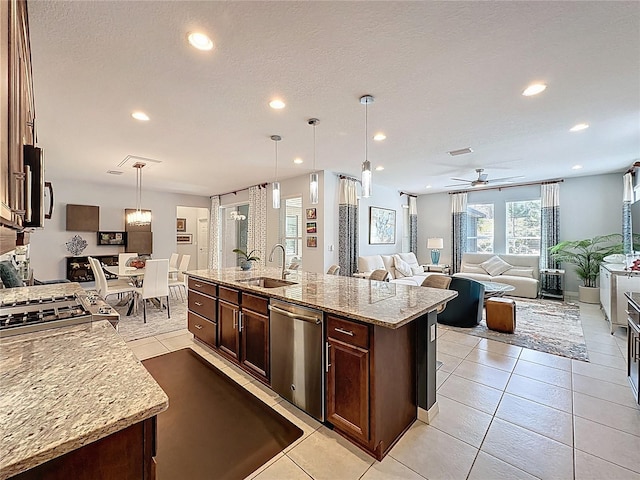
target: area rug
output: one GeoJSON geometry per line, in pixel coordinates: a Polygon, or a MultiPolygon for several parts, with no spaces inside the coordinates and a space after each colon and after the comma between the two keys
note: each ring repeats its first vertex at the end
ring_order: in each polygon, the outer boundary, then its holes
{"type": "Polygon", "coordinates": [[[190,349],[184,349],[149,359],[142,362],[169,397],[169,409],[158,415],[157,432],[157,479],[162,480],[187,479],[191,480],[230,479],[243,479],[276,455],[302,435],[302,430],[286,419],[190,349]]]}
{"type": "Polygon", "coordinates": [[[130,341],[153,336],[178,330],[187,328],[187,304],[179,299],[170,298],[170,311],[171,317],[167,319],[167,311],[160,309],[149,303],[147,305],[147,323],[144,323],[142,305],[140,304],[136,315],[127,316],[128,304],[118,306],[119,300],[114,296],[108,298],[108,303],[118,311],[120,315],[120,320],[118,330],[125,341],[130,341]]]}
{"type": "Polygon", "coordinates": [[[589,361],[581,323],[579,308],[577,304],[567,302],[548,300],[526,299],[512,297],[516,303],[516,329],[514,334],[501,333],[488,329],[484,318],[478,326],[471,328],[464,328],[439,325],[440,328],[449,329],[476,336],[544,352],[584,361],[589,361]]]}

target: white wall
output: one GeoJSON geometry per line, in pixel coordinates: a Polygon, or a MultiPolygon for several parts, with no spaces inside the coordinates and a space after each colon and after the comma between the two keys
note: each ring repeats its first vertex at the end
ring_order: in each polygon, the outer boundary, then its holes
{"type": "Polygon", "coordinates": [[[369,198],[360,198],[358,210],[359,216],[359,256],[363,256],[381,254],[390,254],[397,253],[402,251],[402,240],[404,232],[403,209],[402,205],[406,203],[406,197],[401,197],[398,190],[373,184],[372,189],[372,196],[369,198]],[[372,245],[369,242],[369,219],[371,206],[395,210],[396,212],[396,235],[394,244],[372,245]]]}
{"type": "MultiPolygon", "coordinates": [[[[30,258],[35,277],[42,280],[65,278],[65,257],[72,255],[66,250],[65,243],[77,234],[89,243],[82,255],[103,255],[116,254],[124,251],[124,247],[108,246],[98,246],[96,232],[76,232],[66,231],[66,204],[95,205],[100,206],[100,218],[99,229],[105,231],[124,231],[124,208],[135,208],[135,189],[100,185],[88,182],[68,181],[64,179],[53,179],[55,206],[52,220],[45,220],[45,230],[36,230],[31,236],[30,258]]],[[[178,205],[208,208],[210,204],[209,197],[185,195],[151,191],[143,189],[142,208],[152,210],[153,253],[154,258],[169,258],[170,254],[176,251],[176,209],[178,205]]]]}
{"type": "MultiPolygon", "coordinates": [[[[181,255],[191,255],[188,268],[193,270],[198,269],[203,269],[207,268],[206,262],[202,265],[198,265],[198,231],[199,219],[204,218],[209,219],[209,209],[200,207],[195,207],[177,206],[176,218],[186,218],[186,232],[178,232],[192,235],[192,244],[177,244],[176,248],[176,252],[181,255]]],[[[204,247],[208,250],[209,246],[207,241],[204,247]]]]}
{"type": "MultiPolygon", "coordinates": [[[[574,240],[590,238],[596,235],[622,232],[622,174],[603,175],[569,178],[560,184],[560,240],[574,240]]],[[[441,252],[441,263],[451,263],[451,229],[450,196],[447,192],[418,196],[418,258],[421,263],[428,263],[431,251],[426,248],[427,237],[444,237],[444,248],[441,252]]],[[[504,202],[516,199],[524,199],[539,198],[540,186],[527,186],[485,191],[469,192],[468,203],[485,203],[494,202],[496,219],[500,215],[504,216],[504,202]]],[[[578,280],[571,266],[567,266],[565,290],[570,293],[577,292],[578,280]]],[[[500,238],[502,249],[495,248],[497,253],[504,252],[504,231],[495,231],[496,244],[500,238]]]]}

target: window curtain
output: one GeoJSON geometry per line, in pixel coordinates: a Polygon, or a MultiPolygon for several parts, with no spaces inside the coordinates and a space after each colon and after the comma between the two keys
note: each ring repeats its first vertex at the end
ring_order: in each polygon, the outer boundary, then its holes
{"type": "Polygon", "coordinates": [[[631,216],[631,206],[634,197],[633,192],[633,175],[629,172],[623,176],[623,197],[622,220],[623,248],[623,253],[628,254],[633,253],[633,242],[631,216]]]}
{"type": "Polygon", "coordinates": [[[220,240],[219,218],[220,212],[220,196],[212,196],[211,198],[209,238],[209,269],[218,269],[220,266],[219,262],[220,240]]]}
{"type": "MultiPolygon", "coordinates": [[[[560,183],[541,184],[541,237],[540,260],[540,268],[550,268],[555,269],[559,268],[559,262],[553,259],[549,253],[549,248],[559,243],[559,205],[560,203],[559,192],[560,183]]],[[[548,291],[561,291],[560,277],[556,275],[540,275],[541,289],[548,291]]]]}
{"type": "Polygon", "coordinates": [[[260,258],[259,264],[265,265],[266,245],[266,238],[267,234],[266,227],[266,218],[267,212],[266,208],[267,198],[267,194],[266,189],[261,186],[251,186],[249,190],[248,232],[247,247],[247,253],[255,250],[254,254],[260,258]]]}
{"type": "Polygon", "coordinates": [[[451,263],[452,273],[457,273],[460,269],[463,254],[466,250],[467,240],[467,192],[451,194],[452,232],[452,259],[451,263]]]}
{"type": "Polygon", "coordinates": [[[339,188],[339,249],[338,262],[340,266],[340,275],[351,276],[357,271],[358,251],[358,211],[357,188],[356,180],[348,178],[341,178],[339,188]]]}
{"type": "Polygon", "coordinates": [[[417,198],[412,196],[408,196],[409,216],[409,251],[414,253],[417,257],[417,226],[418,222],[417,203],[417,198]]]}

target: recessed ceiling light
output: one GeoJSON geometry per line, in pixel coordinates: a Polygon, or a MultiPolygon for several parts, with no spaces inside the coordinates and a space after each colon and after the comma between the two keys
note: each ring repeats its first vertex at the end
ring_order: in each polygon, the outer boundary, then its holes
{"type": "Polygon", "coordinates": [[[451,156],[455,156],[467,154],[472,153],[473,151],[470,147],[466,147],[461,149],[449,151],[448,154],[451,156]]]}
{"type": "Polygon", "coordinates": [[[582,167],[584,166],[577,164],[573,166],[572,167],[573,170],[578,170],[584,168],[582,167]]]}
{"type": "Polygon", "coordinates": [[[134,112],[130,115],[135,119],[141,121],[149,121],[150,119],[146,113],[139,111],[135,111],[137,112],[134,112]]]}
{"type": "Polygon", "coordinates": [[[378,166],[374,169],[377,171],[381,171],[384,170],[384,167],[382,166],[378,166]]]}
{"type": "Polygon", "coordinates": [[[303,163],[303,159],[299,158],[296,158],[293,160],[294,164],[301,164],[303,163]]]}
{"type": "Polygon", "coordinates": [[[281,100],[277,99],[270,102],[269,101],[269,106],[274,109],[282,109],[285,107],[285,103],[281,100]]]}
{"type": "Polygon", "coordinates": [[[426,185],[425,188],[428,189],[432,188],[432,186],[430,185],[426,185]]]}
{"type": "Polygon", "coordinates": [[[571,128],[570,129],[571,132],[576,132],[584,130],[589,128],[589,125],[585,123],[581,123],[577,124],[571,128]]]}
{"type": "Polygon", "coordinates": [[[376,141],[381,141],[386,139],[387,138],[385,134],[380,132],[380,133],[375,134],[373,138],[376,141]]]}
{"type": "Polygon", "coordinates": [[[191,45],[197,49],[205,51],[212,50],[214,46],[213,41],[205,34],[197,32],[193,32],[188,35],[188,40],[191,45]]]}
{"type": "Polygon", "coordinates": [[[535,83],[537,84],[532,84],[527,87],[522,93],[523,96],[531,96],[536,95],[544,91],[547,87],[545,84],[535,83]]]}

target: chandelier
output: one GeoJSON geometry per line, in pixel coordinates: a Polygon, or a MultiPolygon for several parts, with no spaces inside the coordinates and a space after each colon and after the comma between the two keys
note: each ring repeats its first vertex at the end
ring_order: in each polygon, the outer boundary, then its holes
{"type": "Polygon", "coordinates": [[[127,215],[127,223],[131,225],[135,225],[139,226],[148,225],[151,223],[151,211],[142,211],[141,207],[142,189],[142,168],[147,164],[140,162],[136,162],[133,166],[136,170],[136,210],[133,212],[127,215]]]}

